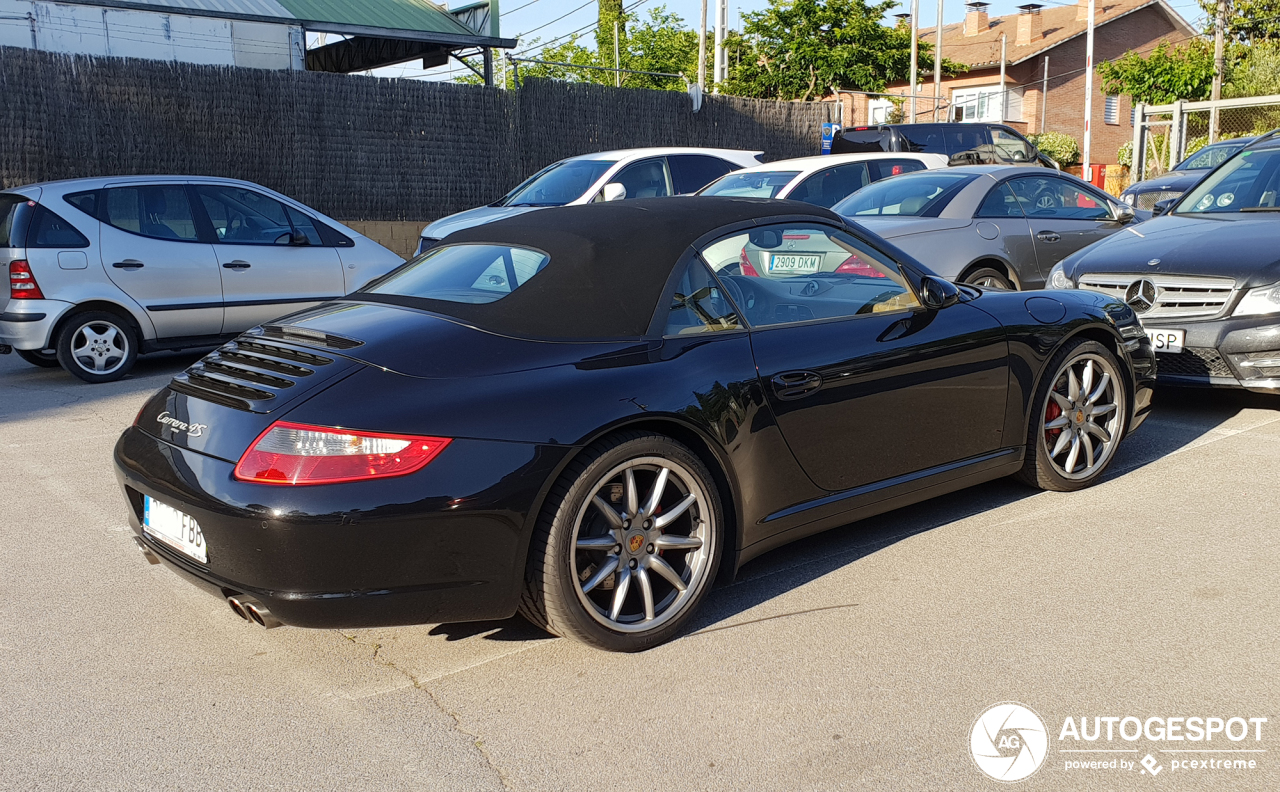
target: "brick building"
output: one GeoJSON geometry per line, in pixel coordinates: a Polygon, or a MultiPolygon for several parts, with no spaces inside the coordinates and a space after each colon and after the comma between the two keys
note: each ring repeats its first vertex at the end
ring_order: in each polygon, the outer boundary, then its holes
{"type": "MultiPolygon", "coordinates": [[[[969,3],[964,22],[943,26],[943,57],[970,66],[967,73],[943,80],[938,120],[1005,122],[1027,134],[1051,131],[1069,133],[1082,143],[1084,126],[1085,55],[1088,1],[1081,0],[1075,5],[1056,6],[1024,5],[1017,14],[989,18],[984,1],[969,3]],[[1002,40],[1004,44],[1005,80],[1002,91],[1000,76],[1002,40]]],[[[1196,31],[1163,0],[1095,0],[1095,63],[1117,58],[1131,50],[1147,53],[1163,40],[1178,44],[1196,36],[1196,31]]],[[[1115,164],[1118,148],[1133,135],[1129,97],[1105,95],[1095,75],[1092,132],[1092,161],[1099,164],[1115,164]]],[[[845,95],[846,124],[853,125],[880,121],[886,101],[845,95]]],[[[933,120],[932,59],[920,63],[921,83],[917,100],[918,121],[933,120]]],[[[888,92],[907,96],[909,89],[904,83],[889,87],[888,92]]],[[[921,29],[920,39],[933,43],[933,29],[921,29]]]]}

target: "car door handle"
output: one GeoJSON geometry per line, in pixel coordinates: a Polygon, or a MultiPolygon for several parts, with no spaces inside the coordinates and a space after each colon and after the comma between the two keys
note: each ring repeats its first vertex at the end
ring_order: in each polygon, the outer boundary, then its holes
{"type": "Polygon", "coordinates": [[[1037,233],[1036,238],[1044,242],[1051,243],[1060,241],[1061,235],[1056,232],[1050,231],[1044,231],[1037,233]]]}
{"type": "Polygon", "coordinates": [[[112,266],[118,269],[138,269],[144,267],[144,263],[134,259],[125,259],[125,260],[113,263],[112,266]]]}
{"type": "Polygon", "coordinates": [[[231,269],[247,269],[252,266],[249,262],[242,260],[232,260],[234,261],[227,262],[222,265],[224,268],[231,269]]]}
{"type": "Polygon", "coordinates": [[[777,398],[784,400],[799,399],[816,391],[822,386],[822,377],[818,373],[807,371],[794,371],[777,374],[771,379],[777,398]]]}

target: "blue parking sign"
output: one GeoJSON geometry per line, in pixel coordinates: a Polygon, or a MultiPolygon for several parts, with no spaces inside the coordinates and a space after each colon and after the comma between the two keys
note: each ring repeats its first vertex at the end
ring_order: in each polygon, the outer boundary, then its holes
{"type": "Polygon", "coordinates": [[[821,154],[826,155],[831,153],[833,141],[835,137],[839,132],[841,128],[839,124],[833,123],[824,123],[822,126],[822,145],[821,154]]]}

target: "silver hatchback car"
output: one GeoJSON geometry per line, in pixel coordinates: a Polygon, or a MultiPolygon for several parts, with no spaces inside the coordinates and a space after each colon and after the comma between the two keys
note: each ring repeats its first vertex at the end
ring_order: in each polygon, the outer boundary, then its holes
{"type": "Polygon", "coordinates": [[[404,262],[382,246],[302,204],[253,183],[227,179],[168,176],[139,176],[84,179],[30,185],[0,193],[0,265],[7,269],[11,293],[0,301],[0,353],[13,349],[28,362],[45,367],[59,366],[87,382],[106,382],[125,376],[140,353],[211,345],[278,316],[347,294],[404,262]]]}

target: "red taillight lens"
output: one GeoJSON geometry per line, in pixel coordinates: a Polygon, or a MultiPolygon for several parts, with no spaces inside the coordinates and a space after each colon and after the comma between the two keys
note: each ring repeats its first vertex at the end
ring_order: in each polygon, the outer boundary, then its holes
{"type": "Polygon", "coordinates": [[[855,253],[846,259],[834,272],[838,273],[860,275],[860,276],[881,278],[886,277],[885,274],[861,260],[855,253]]]}
{"type": "Polygon", "coordinates": [[[28,262],[24,260],[15,260],[10,263],[9,273],[11,294],[9,299],[45,299],[35,279],[28,262]]]}
{"type": "Polygon", "coordinates": [[[429,463],[450,443],[451,439],[357,431],[277,421],[260,436],[238,462],[233,475],[239,480],[265,484],[288,485],[330,484],[404,475],[415,472],[429,463]]]}
{"type": "Polygon", "coordinates": [[[744,248],[740,255],[740,269],[742,275],[752,277],[759,277],[758,273],[750,261],[744,248]]]}

